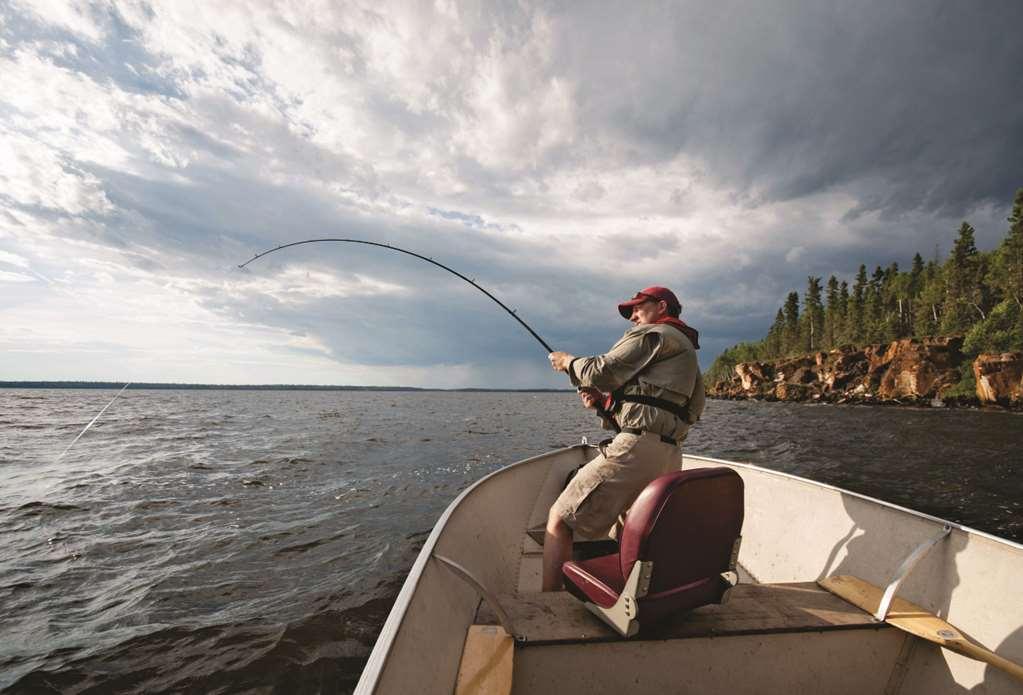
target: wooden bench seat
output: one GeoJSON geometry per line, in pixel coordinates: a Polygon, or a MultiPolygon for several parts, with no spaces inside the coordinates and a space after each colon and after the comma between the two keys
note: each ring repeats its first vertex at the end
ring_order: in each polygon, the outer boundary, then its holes
{"type": "MultiPolygon", "coordinates": [[[[884,629],[886,625],[875,620],[872,616],[817,586],[814,582],[778,584],[741,584],[734,588],[727,604],[704,606],[654,627],[644,629],[630,641],[680,639],[703,637],[860,629],[884,629]]],[[[498,599],[511,620],[517,632],[525,637],[524,647],[549,644],[619,641],[623,639],[586,609],[583,603],[565,592],[500,595],[498,599]]],[[[498,623],[492,610],[484,602],[477,613],[476,624],[491,625],[498,623]]]]}

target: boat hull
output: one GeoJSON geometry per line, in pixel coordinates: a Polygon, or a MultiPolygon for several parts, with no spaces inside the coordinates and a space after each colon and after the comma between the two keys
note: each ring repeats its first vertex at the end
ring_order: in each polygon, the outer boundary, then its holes
{"type": "MultiPolygon", "coordinates": [[[[516,649],[513,692],[545,692],[552,686],[561,694],[626,688],[631,692],[695,691],[727,689],[740,692],[789,692],[793,689],[838,692],[956,692],[981,686],[985,693],[1019,692],[1019,684],[1001,671],[888,628],[849,631],[784,633],[637,642],[573,643],[516,649]]],[[[478,614],[480,595],[475,586],[432,557],[437,554],[456,561],[493,595],[525,594],[539,589],[540,554],[525,531],[542,525],[568,471],[596,455],[591,447],[577,446],[548,453],[499,470],[465,490],[445,511],[420,553],[373,650],[356,693],[453,693],[466,632],[478,614]]],[[[746,517],[739,560],[745,580],[765,583],[806,582],[837,574],[852,574],[883,587],[914,548],[939,534],[947,522],[844,490],[754,466],[687,455],[682,467],[727,466],[739,472],[746,486],[746,517]]],[[[1023,575],[1023,546],[953,524],[951,532],[922,558],[899,588],[899,595],[940,616],[1005,658],[1023,662],[1023,607],[1018,586],[1023,575]]]]}

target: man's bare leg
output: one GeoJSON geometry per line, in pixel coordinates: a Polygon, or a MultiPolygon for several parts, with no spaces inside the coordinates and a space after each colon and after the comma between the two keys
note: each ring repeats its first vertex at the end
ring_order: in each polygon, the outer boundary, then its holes
{"type": "Polygon", "coordinates": [[[572,530],[552,508],[547,522],[543,552],[543,565],[542,592],[560,591],[563,587],[563,579],[561,569],[563,563],[571,559],[573,536],[572,530]]]}

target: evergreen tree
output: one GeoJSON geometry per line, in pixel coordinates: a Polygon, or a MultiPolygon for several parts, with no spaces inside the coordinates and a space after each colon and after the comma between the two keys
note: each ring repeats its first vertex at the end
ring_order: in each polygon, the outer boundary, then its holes
{"type": "Polygon", "coordinates": [[[945,293],[944,304],[944,313],[941,323],[941,330],[946,334],[964,333],[976,320],[984,318],[984,311],[980,304],[982,300],[980,284],[981,261],[975,243],[973,227],[964,221],[961,226],[951,254],[944,266],[945,293]]]}
{"type": "Polygon", "coordinates": [[[774,321],[764,341],[764,359],[774,359],[784,354],[785,321],[785,316],[783,310],[779,307],[774,321]]]}
{"type": "Polygon", "coordinates": [[[997,299],[1014,301],[1019,308],[1023,309],[1023,187],[1016,192],[1011,215],[1008,219],[1010,226],[1008,234],[997,250],[992,261],[990,275],[992,285],[997,299]]]}
{"type": "Polygon", "coordinates": [[[912,335],[915,330],[917,308],[919,303],[918,301],[924,280],[924,263],[920,254],[916,253],[914,256],[911,269],[909,275],[907,291],[908,299],[907,315],[904,321],[906,335],[912,335]]]}
{"type": "Polygon", "coordinates": [[[870,343],[883,341],[883,324],[882,289],[884,284],[885,274],[881,267],[877,266],[865,289],[863,324],[863,339],[870,343]]]}
{"type": "Polygon", "coordinates": [[[831,275],[828,280],[824,318],[824,332],[822,349],[831,349],[836,346],[841,329],[841,315],[839,309],[840,298],[838,281],[835,276],[831,275]]]}
{"type": "Polygon", "coordinates": [[[916,253],[913,258],[910,274],[909,290],[911,299],[915,299],[919,295],[922,285],[924,269],[925,269],[921,254],[916,253]]]}
{"type": "Polygon", "coordinates": [[[790,292],[787,296],[784,308],[785,329],[783,337],[783,354],[787,355],[799,352],[801,347],[800,343],[799,326],[799,297],[797,292],[790,292]]]}
{"type": "Polygon", "coordinates": [[[848,310],[846,335],[848,341],[858,345],[863,343],[865,337],[864,322],[865,303],[867,286],[867,277],[865,265],[861,264],[859,268],[853,288],[848,310]]]}
{"type": "Polygon", "coordinates": [[[809,352],[819,350],[822,340],[824,317],[824,309],[821,298],[822,292],[820,277],[808,276],[807,288],[804,294],[803,317],[801,328],[801,334],[803,350],[809,352]]]}
{"type": "Polygon", "coordinates": [[[847,334],[847,328],[849,320],[850,295],[848,282],[843,280],[840,284],[838,305],[839,317],[836,327],[838,333],[836,336],[836,344],[843,344],[849,342],[849,338],[847,334]]]}
{"type": "Polygon", "coordinates": [[[914,335],[921,337],[937,335],[941,324],[941,318],[943,314],[943,305],[944,291],[942,275],[936,262],[930,260],[923,271],[921,286],[917,300],[918,308],[915,314],[914,329],[914,335]]]}

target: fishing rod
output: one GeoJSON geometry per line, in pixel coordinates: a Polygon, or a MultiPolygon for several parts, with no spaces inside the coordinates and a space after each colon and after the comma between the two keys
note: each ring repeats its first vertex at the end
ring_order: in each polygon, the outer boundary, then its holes
{"type": "Polygon", "coordinates": [[[127,382],[116,394],[83,429],[59,456],[55,459],[55,463],[61,459],[74,445],[93,425],[123,392],[129,387],[132,382],[127,382]]]}
{"type": "Polygon", "coordinates": [[[518,316],[515,310],[511,310],[502,302],[472,279],[445,265],[430,258],[411,251],[387,244],[359,239],[337,238],[317,238],[284,244],[255,255],[248,261],[238,266],[240,270],[259,258],[283,249],[299,245],[324,242],[338,242],[360,244],[379,247],[402,253],[414,257],[432,264],[460,278],[474,287],[496,303],[524,327],[546,350],[548,354],[554,351],[525,321],[518,316]]]}

